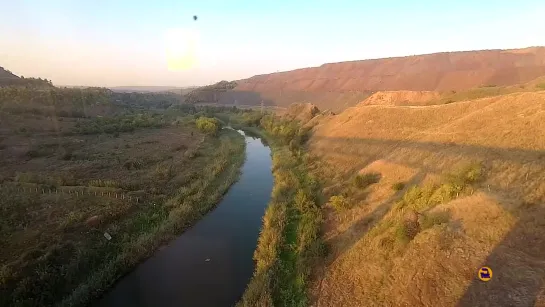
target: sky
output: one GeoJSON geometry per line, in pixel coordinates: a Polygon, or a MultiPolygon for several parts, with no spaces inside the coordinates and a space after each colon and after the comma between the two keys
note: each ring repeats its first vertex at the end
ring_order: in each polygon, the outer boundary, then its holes
{"type": "Polygon", "coordinates": [[[503,49],[545,45],[545,1],[480,0],[426,1],[384,0],[366,1],[278,0],[274,1],[246,0],[157,0],[151,1],[127,0],[0,0],[0,65],[18,75],[47,78],[57,85],[124,86],[185,86],[209,84],[223,80],[243,79],[253,75],[320,65],[326,63],[448,51],[490,49],[503,49]]]}

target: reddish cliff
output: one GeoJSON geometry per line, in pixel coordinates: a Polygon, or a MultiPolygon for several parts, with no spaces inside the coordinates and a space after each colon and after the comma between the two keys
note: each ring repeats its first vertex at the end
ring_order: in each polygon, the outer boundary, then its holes
{"type": "Polygon", "coordinates": [[[545,47],[533,47],[524,49],[504,50],[493,50],[439,53],[413,56],[325,64],[321,66],[256,76],[239,81],[235,91],[259,93],[260,98],[272,104],[286,106],[294,102],[309,102],[315,104],[321,109],[331,109],[337,111],[356,104],[366,98],[371,92],[400,90],[425,91],[461,90],[486,85],[509,85],[527,82],[545,74],[545,47]]]}

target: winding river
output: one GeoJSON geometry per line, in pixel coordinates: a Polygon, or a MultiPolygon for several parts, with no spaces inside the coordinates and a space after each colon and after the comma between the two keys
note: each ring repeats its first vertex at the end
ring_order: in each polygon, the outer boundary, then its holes
{"type": "Polygon", "coordinates": [[[166,247],[141,264],[133,271],[120,280],[96,305],[101,307],[126,306],[135,307],[152,306],[156,307],[169,306],[233,306],[241,297],[253,273],[254,267],[253,254],[256,247],[263,216],[270,197],[273,185],[271,154],[270,149],[259,139],[245,135],[246,145],[246,160],[242,168],[240,178],[229,190],[216,208],[166,247]]]}

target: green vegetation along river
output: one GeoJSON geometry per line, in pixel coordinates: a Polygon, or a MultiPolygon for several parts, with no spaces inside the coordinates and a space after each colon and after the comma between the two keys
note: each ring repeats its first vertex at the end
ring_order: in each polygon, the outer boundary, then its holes
{"type": "Polygon", "coordinates": [[[214,211],[210,213],[168,246],[140,265],[131,273],[121,280],[98,302],[96,306],[232,306],[240,299],[252,275],[254,264],[252,258],[257,242],[264,212],[269,201],[273,185],[273,178],[271,172],[271,151],[260,139],[246,136],[246,158],[239,181],[232,186],[214,211]]]}

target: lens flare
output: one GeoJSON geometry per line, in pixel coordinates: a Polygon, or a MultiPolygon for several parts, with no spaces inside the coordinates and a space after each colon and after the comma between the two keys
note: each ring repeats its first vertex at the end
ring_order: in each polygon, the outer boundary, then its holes
{"type": "Polygon", "coordinates": [[[177,28],[167,30],[165,34],[166,52],[168,69],[173,71],[186,70],[196,67],[198,64],[197,50],[198,51],[199,36],[197,30],[189,29],[177,28]]]}

